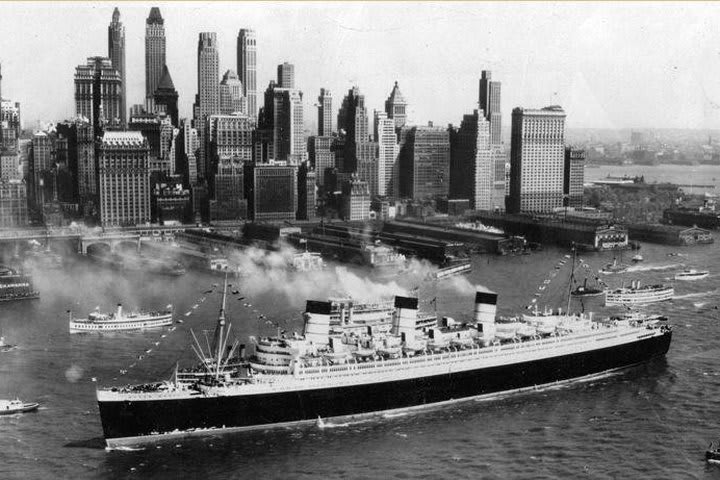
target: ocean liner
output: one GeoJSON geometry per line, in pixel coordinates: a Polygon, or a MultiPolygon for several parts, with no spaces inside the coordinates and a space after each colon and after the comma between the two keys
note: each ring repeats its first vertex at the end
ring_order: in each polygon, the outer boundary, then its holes
{"type": "Polygon", "coordinates": [[[332,303],[321,301],[307,301],[304,333],[254,339],[255,353],[244,359],[244,347],[229,339],[232,326],[225,319],[225,294],[210,351],[205,351],[193,332],[194,349],[200,360],[198,367],[182,371],[176,369],[173,379],[146,384],[97,389],[96,393],[105,440],[109,448],[143,444],[179,437],[291,425],[332,418],[348,419],[425,407],[506,392],[529,390],[634,365],[665,354],[670,346],[672,331],[660,318],[642,316],[597,320],[590,315],[547,314],[500,325],[496,324],[496,293],[476,292],[473,322],[463,324],[446,317],[423,333],[416,329],[418,298],[395,297],[392,332],[378,334],[369,328],[363,333],[330,334],[332,303]]]}

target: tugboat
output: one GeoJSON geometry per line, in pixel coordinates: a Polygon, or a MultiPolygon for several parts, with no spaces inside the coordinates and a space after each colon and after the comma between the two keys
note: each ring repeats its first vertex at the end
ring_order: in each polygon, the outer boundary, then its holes
{"type": "Polygon", "coordinates": [[[599,296],[605,294],[605,290],[597,287],[587,286],[587,279],[585,277],[583,285],[581,285],[572,290],[571,295],[574,297],[582,297],[599,296]]]}
{"type": "Polygon", "coordinates": [[[32,411],[37,410],[39,406],[39,403],[25,403],[18,399],[12,400],[6,400],[0,399],[0,415],[8,415],[18,413],[24,413],[32,411]]]}
{"type": "Polygon", "coordinates": [[[635,254],[631,259],[632,262],[634,263],[638,263],[643,261],[644,259],[642,255],[638,254],[635,254]]]}
{"type": "Polygon", "coordinates": [[[717,445],[713,440],[709,446],[705,453],[706,461],[713,463],[720,463],[720,441],[717,445]]]}
{"type": "Polygon", "coordinates": [[[622,273],[628,271],[629,265],[618,262],[617,258],[614,258],[612,263],[607,264],[599,271],[604,274],[609,274],[622,273]]]}
{"type": "Polygon", "coordinates": [[[5,337],[0,335],[0,353],[3,353],[15,350],[17,347],[17,345],[9,344],[5,343],[5,337]]]}
{"type": "Polygon", "coordinates": [[[705,270],[687,269],[681,272],[677,273],[674,277],[675,280],[696,280],[700,279],[705,278],[709,275],[709,271],[705,270]]]}

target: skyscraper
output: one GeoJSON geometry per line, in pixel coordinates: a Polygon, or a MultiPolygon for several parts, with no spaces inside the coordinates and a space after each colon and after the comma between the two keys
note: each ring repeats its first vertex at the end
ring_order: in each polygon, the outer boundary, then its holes
{"type": "Polygon", "coordinates": [[[355,86],[348,93],[344,98],[338,114],[338,131],[344,132],[345,144],[341,162],[337,165],[342,172],[351,173],[356,173],[359,163],[368,159],[360,158],[362,153],[366,153],[367,149],[362,145],[369,142],[368,131],[368,121],[367,110],[365,106],[365,97],[360,92],[359,87],[355,86]]]}
{"type": "Polygon", "coordinates": [[[377,194],[381,196],[394,197],[397,193],[397,179],[398,167],[397,163],[399,148],[396,140],[395,123],[393,119],[389,118],[386,112],[375,111],[374,126],[374,136],[378,146],[378,189],[377,194]]]}
{"type": "Polygon", "coordinates": [[[550,106],[540,109],[531,109],[515,108],[512,113],[510,189],[507,209],[508,213],[531,212],[539,213],[548,212],[563,205],[564,141],[564,125],[566,114],[560,106],[550,106]]]}
{"type": "Polygon", "coordinates": [[[116,128],[120,126],[122,83],[120,75],[113,65],[110,59],[103,57],[89,57],[86,65],[79,65],[76,69],[74,81],[75,89],[76,115],[86,118],[92,123],[96,136],[101,135],[101,131],[106,128],[116,128]]]}
{"type": "Polygon", "coordinates": [[[292,221],[296,219],[298,200],[297,178],[298,180],[297,166],[290,166],[283,163],[276,164],[253,164],[246,166],[244,175],[245,181],[245,194],[248,200],[248,213],[253,221],[278,221],[287,220],[292,221]]]}
{"type": "Polygon", "coordinates": [[[330,90],[321,87],[319,98],[318,96],[318,136],[328,136],[332,135],[333,128],[332,127],[333,122],[332,113],[332,96],[330,90]]]}
{"type": "Polygon", "coordinates": [[[285,63],[278,65],[277,70],[277,82],[280,88],[286,88],[293,89],[295,88],[295,84],[294,65],[287,62],[283,62],[285,63]]]}
{"type": "Polygon", "coordinates": [[[215,32],[201,32],[199,36],[197,57],[198,61],[197,65],[198,77],[198,115],[195,120],[200,139],[200,153],[198,159],[198,177],[205,178],[207,174],[207,157],[206,118],[219,112],[219,54],[217,48],[217,41],[215,32]]]}
{"type": "Polygon", "coordinates": [[[244,91],[244,95],[247,99],[247,112],[251,117],[256,118],[258,114],[257,93],[257,86],[256,77],[257,73],[256,40],[255,32],[250,29],[240,29],[237,40],[237,71],[243,86],[244,91]]]}
{"type": "Polygon", "coordinates": [[[105,132],[99,144],[98,174],[100,201],[100,218],[102,226],[132,226],[150,221],[150,189],[149,146],[147,141],[140,132],[129,132],[111,131],[105,132]]]}
{"type": "Polygon", "coordinates": [[[490,210],[493,206],[493,191],[495,176],[495,166],[493,159],[490,141],[490,126],[481,111],[476,109],[473,114],[465,115],[459,129],[451,135],[450,198],[469,199],[471,208],[478,210],[490,210]]]}
{"type": "Polygon", "coordinates": [[[491,80],[491,71],[483,70],[481,73],[481,78],[479,84],[479,105],[483,112],[485,117],[490,123],[490,141],[492,145],[498,145],[502,143],[501,130],[501,82],[491,80]]]}
{"type": "Polygon", "coordinates": [[[108,54],[113,66],[118,72],[121,78],[120,121],[123,126],[126,125],[127,106],[126,91],[127,87],[126,78],[125,51],[125,30],[123,25],[120,21],[120,12],[116,6],[113,13],[111,22],[108,28],[108,54]]]}
{"type": "Polygon", "coordinates": [[[304,135],[304,123],[302,93],[298,90],[294,89],[274,88],[273,93],[273,152],[275,160],[287,161],[296,165],[306,160],[307,155],[306,151],[307,147],[304,135]]]}
{"type": "Polygon", "coordinates": [[[405,137],[399,159],[399,194],[402,198],[427,199],[439,196],[447,196],[449,191],[450,149],[449,132],[445,128],[429,126],[416,126],[403,131],[405,137]]]}
{"type": "Polygon", "coordinates": [[[163,68],[166,64],[166,41],[164,25],[164,21],[158,7],[152,7],[146,22],[145,49],[146,93],[146,98],[152,98],[163,74],[163,68]]]}
{"type": "Polygon", "coordinates": [[[220,114],[226,115],[241,112],[246,114],[247,106],[243,91],[243,85],[235,71],[231,70],[227,70],[224,75],[219,87],[220,105],[220,114]]]}
{"type": "Polygon", "coordinates": [[[394,86],[389,97],[388,98],[385,103],[385,111],[390,119],[394,120],[396,132],[398,131],[407,123],[407,103],[399,88],[397,80],[395,81],[394,86]]]}
{"type": "Polygon", "coordinates": [[[156,109],[156,112],[163,112],[171,117],[173,126],[178,127],[179,125],[178,100],[178,94],[174,86],[172,78],[166,65],[163,68],[163,72],[153,96],[156,109]]]}
{"type": "Polygon", "coordinates": [[[563,193],[564,195],[564,205],[571,207],[583,207],[584,166],[586,155],[585,150],[574,148],[569,146],[565,148],[563,193]]]}

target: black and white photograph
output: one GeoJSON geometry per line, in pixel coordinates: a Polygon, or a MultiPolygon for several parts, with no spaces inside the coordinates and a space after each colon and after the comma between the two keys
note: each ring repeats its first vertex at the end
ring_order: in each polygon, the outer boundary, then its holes
{"type": "Polygon", "coordinates": [[[720,247],[715,241],[720,222],[720,2],[642,1],[129,1],[0,1],[0,480],[60,479],[707,479],[720,478],[720,247]]]}

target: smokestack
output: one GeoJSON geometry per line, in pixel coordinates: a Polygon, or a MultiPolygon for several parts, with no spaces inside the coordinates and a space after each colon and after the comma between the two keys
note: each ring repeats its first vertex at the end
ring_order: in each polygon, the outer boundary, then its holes
{"type": "Polygon", "coordinates": [[[416,298],[395,296],[395,312],[393,322],[393,334],[400,336],[405,335],[406,345],[414,343],[416,331],[418,304],[418,299],[416,298]]]}
{"type": "Polygon", "coordinates": [[[117,318],[121,318],[122,314],[122,304],[118,303],[117,305],[117,309],[116,316],[117,318]]]}
{"type": "Polygon", "coordinates": [[[485,344],[489,344],[495,337],[495,320],[497,308],[497,294],[492,292],[476,292],[474,319],[479,326],[483,334],[483,340],[485,344]]]}
{"type": "Polygon", "coordinates": [[[310,341],[317,345],[327,345],[329,341],[330,322],[330,318],[332,306],[331,302],[316,301],[308,300],[306,304],[306,311],[304,314],[305,326],[304,333],[306,340],[310,341]]]}

